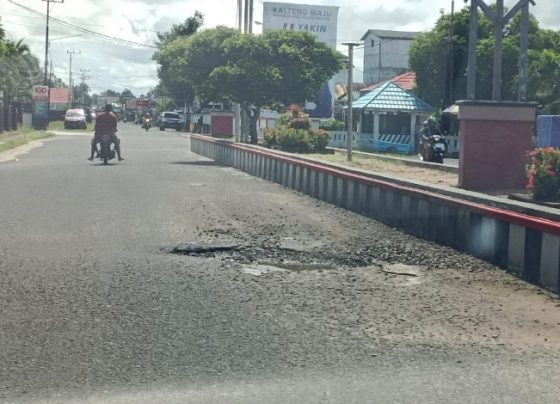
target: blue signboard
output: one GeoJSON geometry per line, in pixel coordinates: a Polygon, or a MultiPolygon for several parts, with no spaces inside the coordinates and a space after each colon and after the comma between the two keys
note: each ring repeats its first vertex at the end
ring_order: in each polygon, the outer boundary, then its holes
{"type": "Polygon", "coordinates": [[[48,101],[34,101],[33,106],[33,118],[36,119],[47,119],[49,111],[48,110],[48,101]]]}

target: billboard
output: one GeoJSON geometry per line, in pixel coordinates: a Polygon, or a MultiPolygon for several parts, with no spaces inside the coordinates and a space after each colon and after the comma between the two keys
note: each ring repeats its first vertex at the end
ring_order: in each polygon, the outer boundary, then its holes
{"type": "MultiPolygon", "coordinates": [[[[303,4],[284,3],[274,2],[263,2],[263,31],[281,30],[306,31],[316,35],[318,40],[336,49],[337,39],[338,7],[303,4]]],[[[307,103],[305,107],[306,112],[313,118],[331,118],[333,114],[334,98],[334,83],[331,79],[323,87],[317,96],[316,103],[307,103]]]]}
{"type": "Polygon", "coordinates": [[[136,110],[137,108],[137,100],[135,99],[127,99],[125,102],[127,111],[128,110],[136,110]]]}
{"type": "Polygon", "coordinates": [[[32,89],[32,97],[33,101],[46,101],[48,100],[49,92],[49,87],[45,86],[35,85],[32,89]]]}
{"type": "Polygon", "coordinates": [[[284,30],[307,31],[316,35],[319,41],[325,43],[336,49],[337,39],[337,33],[338,7],[328,6],[319,6],[303,4],[282,3],[272,2],[264,2],[263,30],[284,30]]]}

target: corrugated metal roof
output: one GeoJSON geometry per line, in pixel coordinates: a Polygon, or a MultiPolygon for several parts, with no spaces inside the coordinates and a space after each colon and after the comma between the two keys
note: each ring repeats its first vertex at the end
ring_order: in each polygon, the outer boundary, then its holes
{"type": "Polygon", "coordinates": [[[407,39],[414,39],[422,33],[418,32],[400,31],[387,30],[373,29],[369,29],[363,36],[360,40],[364,40],[369,34],[373,34],[381,38],[407,39]]]}
{"type": "Polygon", "coordinates": [[[405,90],[392,82],[388,82],[361,97],[353,103],[353,108],[358,109],[370,109],[388,110],[411,111],[418,111],[433,112],[434,108],[413,94],[405,90]]]}
{"type": "Polygon", "coordinates": [[[388,80],[384,80],[373,84],[360,90],[361,93],[369,92],[389,81],[393,82],[404,89],[404,90],[409,91],[413,90],[416,84],[416,73],[411,71],[394,77],[388,80]]]}

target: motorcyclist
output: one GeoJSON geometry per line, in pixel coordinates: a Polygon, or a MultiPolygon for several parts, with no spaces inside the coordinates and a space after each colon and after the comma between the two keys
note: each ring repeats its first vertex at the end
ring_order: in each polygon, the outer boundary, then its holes
{"type": "Polygon", "coordinates": [[[423,127],[420,133],[420,152],[422,157],[424,161],[431,161],[433,157],[433,151],[431,139],[434,136],[438,135],[442,136],[437,126],[437,122],[434,117],[430,117],[423,123],[423,127]]]}
{"type": "Polygon", "coordinates": [[[121,154],[120,139],[116,136],[117,126],[117,117],[113,112],[112,104],[107,104],[104,108],[104,112],[98,114],[95,124],[94,133],[91,143],[91,153],[88,160],[92,161],[97,151],[97,144],[100,143],[102,135],[111,135],[111,141],[114,145],[119,161],[123,161],[124,159],[121,154]]]}

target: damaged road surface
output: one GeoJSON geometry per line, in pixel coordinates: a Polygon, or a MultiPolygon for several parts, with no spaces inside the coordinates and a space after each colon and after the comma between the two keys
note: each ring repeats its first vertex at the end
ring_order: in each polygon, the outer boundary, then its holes
{"type": "Polygon", "coordinates": [[[67,136],[51,140],[16,163],[0,163],[0,402],[16,403],[556,403],[560,394],[560,300],[472,257],[406,235],[381,224],[225,167],[196,163],[204,160],[186,151],[185,138],[172,132],[142,134],[137,126],[122,124],[119,130],[127,160],[104,169],[77,159],[59,159],[59,155],[80,156],[89,149],[88,138],[67,136]]]}

